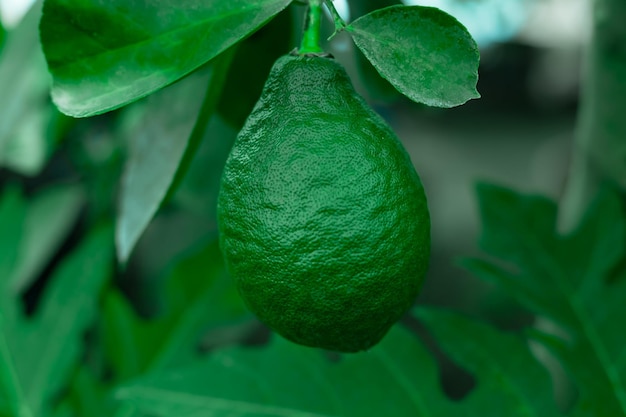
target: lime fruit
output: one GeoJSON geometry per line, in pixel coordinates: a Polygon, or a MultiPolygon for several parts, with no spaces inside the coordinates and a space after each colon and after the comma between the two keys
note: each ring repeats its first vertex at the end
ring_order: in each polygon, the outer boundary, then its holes
{"type": "Polygon", "coordinates": [[[380,341],[389,329],[412,305],[420,289],[427,267],[430,248],[430,220],[423,187],[407,153],[391,129],[355,91],[344,68],[329,56],[288,55],[279,58],[273,67],[260,98],[237,138],[225,166],[218,201],[218,222],[221,246],[227,266],[245,302],[261,321],[286,338],[300,344],[344,352],[366,351],[380,341]]]}

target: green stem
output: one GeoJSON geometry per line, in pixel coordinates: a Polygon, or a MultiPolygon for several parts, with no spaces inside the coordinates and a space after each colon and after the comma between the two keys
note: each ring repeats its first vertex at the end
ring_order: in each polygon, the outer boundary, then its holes
{"type": "Polygon", "coordinates": [[[300,49],[297,53],[302,54],[312,53],[314,54],[324,52],[319,45],[322,13],[322,6],[323,0],[310,0],[308,8],[304,32],[300,49]]]}
{"type": "Polygon", "coordinates": [[[346,23],[339,14],[334,5],[332,0],[326,0],[325,2],[333,18],[335,29],[334,33],[329,37],[329,40],[333,38],[337,33],[343,30],[347,27],[346,23]]]}

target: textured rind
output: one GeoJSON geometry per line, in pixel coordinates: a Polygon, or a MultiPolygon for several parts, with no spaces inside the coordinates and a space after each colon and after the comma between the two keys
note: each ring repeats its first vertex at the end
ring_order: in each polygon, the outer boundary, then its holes
{"type": "Polygon", "coordinates": [[[430,221],[423,188],[408,155],[393,132],[354,90],[345,70],[331,58],[287,55],[275,63],[260,99],[236,140],[224,170],[218,202],[218,222],[221,246],[227,266],[248,306],[263,322],[288,339],[301,344],[346,352],[366,350],[377,343],[412,304],[420,289],[428,263],[430,244],[430,221]]]}

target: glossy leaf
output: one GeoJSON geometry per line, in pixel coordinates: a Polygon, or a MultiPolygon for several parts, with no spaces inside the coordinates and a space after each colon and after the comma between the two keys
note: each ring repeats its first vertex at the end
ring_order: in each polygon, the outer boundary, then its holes
{"type": "Polygon", "coordinates": [[[140,237],[175,183],[175,178],[182,175],[193,156],[199,142],[202,138],[221,92],[224,77],[230,62],[230,55],[218,58],[210,65],[194,73],[177,83],[159,92],[148,99],[139,123],[128,135],[130,143],[130,154],[122,181],[120,205],[116,228],[116,238],[118,258],[123,262],[127,260],[140,237]]]}
{"type": "Polygon", "coordinates": [[[288,5],[292,0],[235,0],[231,1],[173,0],[157,0],[148,4],[138,0],[46,0],[44,7],[44,14],[40,25],[43,48],[53,80],[52,98],[62,112],[77,117],[85,117],[115,109],[147,95],[177,80],[218,55],[256,30],[288,5]]]}
{"type": "Polygon", "coordinates": [[[556,230],[557,205],[542,197],[524,196],[496,186],[480,185],[479,190],[481,212],[484,228],[480,246],[499,263],[471,260],[467,265],[477,276],[498,283],[531,310],[550,319],[566,333],[565,339],[536,332],[536,338],[555,354],[574,378],[579,390],[579,400],[574,411],[575,415],[595,415],[626,416],[626,340],[622,326],[623,302],[626,297],[626,272],[623,266],[626,261],[626,218],[618,198],[611,192],[605,191],[591,207],[582,225],[575,233],[565,236],[559,235],[556,230]]]}
{"type": "Polygon", "coordinates": [[[462,24],[451,16],[436,8],[417,6],[391,6],[368,14],[357,19],[346,28],[357,46],[366,56],[382,76],[403,94],[416,102],[438,107],[452,107],[460,105],[471,99],[481,97],[476,90],[478,75],[479,53],[475,42],[462,24]]]}
{"type": "Polygon", "coordinates": [[[546,369],[538,363],[528,347],[528,343],[522,337],[503,333],[487,325],[464,317],[455,313],[429,308],[419,308],[416,315],[423,321],[435,336],[438,342],[457,364],[464,367],[476,377],[476,382],[481,388],[470,393],[464,400],[470,408],[483,410],[481,415],[485,417],[494,416],[545,417],[561,415],[556,406],[552,390],[552,381],[546,369]]]}
{"type": "Polygon", "coordinates": [[[51,107],[46,100],[49,88],[44,57],[39,44],[37,25],[41,11],[41,1],[38,1],[30,10],[19,25],[7,37],[6,45],[0,56],[0,112],[0,166],[6,167],[26,175],[35,175],[41,170],[50,152],[49,145],[46,134],[46,126],[50,115],[51,107]]]}

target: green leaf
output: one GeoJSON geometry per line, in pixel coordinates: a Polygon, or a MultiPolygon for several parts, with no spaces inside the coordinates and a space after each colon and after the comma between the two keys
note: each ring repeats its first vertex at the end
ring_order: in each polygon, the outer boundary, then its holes
{"type": "Polygon", "coordinates": [[[2,277],[0,288],[0,310],[6,313],[5,309],[7,300],[12,302],[13,295],[9,289],[9,282],[6,278],[12,274],[19,257],[23,236],[22,232],[25,219],[26,203],[21,193],[21,190],[16,186],[11,185],[5,188],[0,198],[0,277],[2,277]]]}
{"type": "Polygon", "coordinates": [[[118,257],[122,262],[126,262],[140,237],[164,200],[175,188],[189,165],[198,145],[204,134],[209,120],[213,113],[223,85],[223,81],[231,59],[231,53],[216,58],[211,64],[149,98],[138,126],[130,134],[130,152],[122,182],[119,213],[116,228],[116,240],[118,257]],[[206,90],[205,94],[197,93],[206,90]]]}
{"type": "Polygon", "coordinates": [[[52,108],[46,99],[49,89],[44,57],[39,44],[37,25],[41,11],[41,1],[38,1],[31,9],[16,29],[10,32],[0,59],[0,110],[0,165],[9,168],[25,175],[35,175],[41,170],[47,159],[51,148],[46,133],[46,128],[52,108]]]}
{"type": "Polygon", "coordinates": [[[106,294],[104,309],[103,328],[104,342],[109,359],[112,363],[116,378],[123,380],[140,374],[191,361],[197,357],[196,348],[203,329],[227,322],[237,322],[247,313],[232,282],[226,274],[221,254],[217,241],[204,245],[178,262],[168,276],[164,290],[165,299],[163,313],[158,317],[151,320],[140,318],[122,295],[118,292],[111,290],[106,294]]]}
{"type": "Polygon", "coordinates": [[[109,417],[113,415],[115,410],[115,405],[109,396],[108,390],[105,387],[104,383],[94,375],[87,366],[81,366],[76,372],[70,383],[63,402],[58,409],[65,409],[65,414],[69,417],[109,417]]]}
{"type": "Polygon", "coordinates": [[[77,186],[54,186],[39,192],[28,202],[28,206],[25,210],[25,222],[18,234],[13,235],[15,239],[20,235],[19,260],[8,280],[12,295],[17,296],[28,288],[43,270],[62,243],[74,225],[84,202],[82,190],[77,186]]]}
{"type": "Polygon", "coordinates": [[[32,328],[22,356],[29,357],[26,384],[32,399],[41,398],[42,402],[58,394],[68,381],[71,372],[81,358],[84,332],[93,324],[98,308],[97,301],[112,272],[113,248],[112,232],[108,226],[94,230],[87,238],[55,271],[51,279],[50,287],[45,291],[31,323],[32,328]],[[46,346],[42,351],[41,346],[46,346]]]}
{"type": "Polygon", "coordinates": [[[153,1],[148,8],[143,0],[46,0],[44,7],[44,14],[40,25],[43,48],[53,80],[52,99],[62,112],[77,117],[84,117],[106,112],[141,98],[173,82],[191,72],[255,31],[288,5],[292,0],[235,0],[231,1],[163,0],[153,1]]]}
{"type": "Polygon", "coordinates": [[[59,394],[69,380],[70,374],[81,358],[84,332],[93,322],[97,309],[97,301],[104,283],[110,276],[112,262],[112,236],[109,228],[102,228],[95,231],[71,254],[60,265],[54,272],[33,317],[19,322],[4,320],[0,336],[0,343],[5,352],[3,356],[10,359],[9,369],[14,369],[12,387],[14,394],[12,398],[19,400],[20,417],[42,415],[53,398],[59,394]]]}
{"type": "Polygon", "coordinates": [[[555,227],[557,211],[555,204],[543,198],[519,195],[509,190],[483,185],[478,189],[484,230],[480,246],[500,263],[505,262],[511,265],[508,272],[485,261],[471,262],[473,271],[480,277],[499,283],[530,309],[548,318],[566,332],[567,338],[541,336],[541,331],[536,337],[560,359],[577,384],[580,395],[574,414],[579,415],[591,414],[595,415],[626,416],[626,345],[621,321],[623,317],[623,301],[626,297],[626,272],[623,267],[626,256],[626,218],[618,197],[605,190],[590,208],[580,228],[571,235],[563,236],[558,234],[555,227]]]}
{"type": "Polygon", "coordinates": [[[403,94],[416,102],[438,107],[455,107],[480,96],[476,90],[478,75],[479,53],[475,42],[464,26],[451,16],[436,8],[417,6],[393,6],[377,10],[357,19],[346,28],[357,46],[366,56],[382,76],[403,94]]]}
{"type": "Polygon", "coordinates": [[[458,365],[463,366],[476,377],[480,390],[474,390],[463,401],[469,409],[482,410],[481,417],[495,416],[545,417],[561,415],[556,407],[553,395],[550,375],[537,361],[529,350],[527,342],[520,337],[500,332],[490,326],[464,317],[458,314],[430,308],[419,308],[416,315],[423,321],[434,335],[439,343],[458,365]]]}
{"type": "Polygon", "coordinates": [[[12,415],[19,416],[19,411],[25,401],[15,366],[9,331],[13,330],[20,315],[18,302],[10,291],[6,277],[10,275],[18,261],[19,255],[19,246],[22,238],[21,231],[23,227],[26,204],[20,189],[16,186],[11,185],[5,188],[0,198],[0,415],[12,415]]]}
{"type": "Polygon", "coordinates": [[[382,343],[369,352],[341,357],[338,363],[331,362],[322,351],[296,345],[276,336],[267,347],[259,348],[229,348],[215,353],[205,360],[188,367],[135,380],[117,390],[117,396],[124,404],[128,404],[147,414],[162,417],[184,416],[189,417],[227,414],[233,416],[297,416],[301,417],[338,416],[444,416],[452,406],[439,390],[436,366],[425,349],[405,330],[395,327],[382,343]]]}
{"type": "Polygon", "coordinates": [[[27,202],[22,196],[18,188],[10,185],[6,190],[0,202],[0,275],[3,279],[0,288],[0,305],[5,315],[10,316],[10,320],[17,320],[17,315],[21,315],[21,309],[19,305],[19,297],[40,274],[61,245],[76,220],[83,201],[81,190],[75,186],[53,186],[40,191],[27,202]]]}
{"type": "Polygon", "coordinates": [[[265,347],[253,349],[240,347],[221,350],[191,366],[142,377],[127,383],[117,390],[117,397],[123,403],[147,414],[159,417],[220,415],[228,411],[232,417],[243,416],[400,416],[440,417],[453,416],[479,417],[492,416],[559,416],[551,396],[550,377],[532,356],[524,342],[518,337],[501,334],[487,326],[452,314],[423,308],[419,314],[454,358],[477,376],[478,386],[462,401],[451,401],[440,391],[438,370],[431,356],[412,334],[398,326],[394,327],[381,343],[368,352],[341,356],[332,362],[322,351],[296,345],[276,336],[265,347]]]}
{"type": "Polygon", "coordinates": [[[11,349],[10,340],[7,335],[6,320],[1,310],[0,312],[0,391],[3,395],[3,400],[7,401],[6,407],[13,416],[22,417],[29,417],[32,415],[28,408],[17,371],[15,368],[15,363],[12,350],[11,349]]]}

